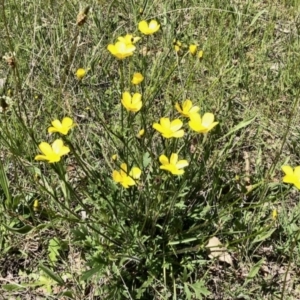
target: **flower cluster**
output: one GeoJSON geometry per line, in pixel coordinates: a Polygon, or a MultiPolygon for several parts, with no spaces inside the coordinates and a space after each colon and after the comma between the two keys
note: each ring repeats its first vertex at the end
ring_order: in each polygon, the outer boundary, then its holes
{"type": "MultiPolygon", "coordinates": [[[[189,119],[189,127],[194,131],[205,134],[214,128],[219,123],[214,121],[214,115],[211,113],[206,113],[201,117],[199,113],[200,107],[193,104],[191,100],[188,99],[181,104],[177,103],[176,102],[175,107],[178,113],[182,116],[189,119]]],[[[159,123],[155,123],[151,126],[160,133],[165,139],[176,138],[180,138],[184,136],[183,123],[179,118],[172,120],[166,117],[161,117],[159,123]]],[[[111,44],[107,46],[110,53],[119,59],[123,59],[129,56],[132,56],[136,48],[134,44],[141,38],[128,34],[127,35],[118,37],[116,44],[111,44]]],[[[161,164],[160,169],[168,171],[175,175],[182,175],[184,172],[183,168],[189,165],[186,160],[178,160],[178,153],[172,153],[169,160],[164,154],[159,157],[159,160],[161,164]]],[[[138,178],[141,174],[141,170],[133,168],[128,174],[127,169],[127,165],[123,163],[120,171],[113,171],[113,178],[115,182],[119,183],[126,188],[135,184],[137,178],[134,172],[138,170],[138,178]]],[[[140,111],[143,105],[142,100],[142,95],[138,93],[123,92],[121,102],[125,109],[129,112],[136,112],[140,111]]],[[[139,31],[146,35],[152,35],[160,29],[160,26],[156,20],[151,20],[149,23],[143,20],[138,25],[139,31]]],[[[131,83],[135,85],[139,84],[144,80],[144,76],[140,73],[136,72],[133,76],[131,83]]],[[[194,56],[197,52],[198,46],[192,43],[189,47],[189,52],[194,56]]],[[[177,52],[181,51],[182,44],[179,40],[174,40],[174,47],[177,52]]],[[[137,138],[141,138],[144,133],[144,129],[141,129],[137,135],[137,138]]]]}
{"type": "Polygon", "coordinates": [[[203,56],[203,51],[201,50],[198,51],[198,55],[197,52],[198,48],[199,47],[195,44],[191,44],[190,46],[189,44],[189,51],[191,55],[195,56],[197,54],[198,57],[198,58],[202,58],[203,56]]]}
{"type": "MultiPolygon", "coordinates": [[[[182,105],[178,103],[174,104],[176,109],[182,116],[190,119],[189,123],[189,127],[194,131],[205,134],[214,128],[219,122],[214,122],[214,115],[211,113],[205,113],[202,118],[199,113],[200,107],[193,105],[192,101],[188,99],[189,100],[184,101],[182,105]]],[[[183,123],[180,119],[176,119],[171,121],[169,118],[161,118],[159,123],[154,123],[153,128],[157,130],[165,138],[180,138],[184,136],[184,130],[182,129],[183,123]]],[[[166,170],[170,172],[174,175],[181,175],[185,172],[181,169],[189,165],[186,160],[182,160],[178,161],[178,154],[172,153],[170,160],[164,155],[161,155],[159,159],[162,165],[160,169],[166,170]]]]}
{"type": "Polygon", "coordinates": [[[203,52],[204,51],[200,50],[198,51],[198,46],[197,44],[191,44],[188,46],[184,43],[176,39],[174,39],[173,42],[174,49],[175,51],[178,55],[182,55],[183,54],[185,50],[189,52],[193,57],[194,55],[195,57],[196,53],[198,58],[202,58],[203,54],[203,52]],[[197,54],[197,50],[198,52],[198,54],[197,54]]]}
{"type": "MultiPolygon", "coordinates": [[[[183,116],[190,119],[189,123],[189,127],[196,132],[206,134],[216,126],[219,122],[214,122],[214,115],[211,113],[205,113],[202,118],[198,112],[201,109],[197,106],[193,106],[191,100],[185,100],[181,107],[179,103],[177,103],[175,105],[176,110],[183,116]]],[[[179,137],[183,137],[184,133],[183,129],[180,128],[184,125],[180,119],[176,119],[172,121],[169,120],[169,118],[161,118],[160,123],[154,123],[152,127],[162,134],[162,136],[166,138],[179,137]]]]}
{"type": "MultiPolygon", "coordinates": [[[[132,37],[134,36],[130,34],[126,34],[128,35],[118,37],[117,42],[114,44],[109,44],[107,47],[108,51],[114,56],[118,59],[122,60],[126,58],[127,57],[132,56],[136,48],[134,44],[141,39],[139,38],[141,37],[132,37]]],[[[141,32],[146,35],[151,35],[158,31],[160,27],[160,26],[156,20],[152,20],[148,23],[144,20],[140,22],[139,21],[138,27],[141,32]]]]}

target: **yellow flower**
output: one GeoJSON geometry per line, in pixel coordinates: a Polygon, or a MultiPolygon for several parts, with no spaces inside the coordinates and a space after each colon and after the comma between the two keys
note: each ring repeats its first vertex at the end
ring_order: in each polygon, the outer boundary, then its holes
{"type": "Polygon", "coordinates": [[[76,72],[76,76],[78,80],[81,80],[84,76],[85,78],[86,72],[86,70],[82,68],[79,68],[76,72]]]}
{"type": "Polygon", "coordinates": [[[179,160],[178,162],[178,156],[176,153],[172,153],[170,160],[164,155],[161,155],[159,158],[160,163],[162,164],[160,167],[160,169],[166,170],[170,172],[174,175],[182,175],[184,172],[184,170],[180,170],[183,168],[187,166],[188,166],[188,162],[185,160],[179,160]]]}
{"type": "Polygon", "coordinates": [[[278,218],[278,213],[276,209],[275,208],[272,212],[272,219],[275,220],[278,218]]]}
{"type": "Polygon", "coordinates": [[[118,37],[118,41],[121,42],[126,43],[124,44],[129,45],[134,44],[142,38],[138,37],[133,37],[133,35],[129,34],[125,35],[123,38],[122,36],[118,37]]]}
{"type": "Polygon", "coordinates": [[[64,117],[61,122],[58,120],[57,119],[51,122],[51,123],[53,127],[49,127],[48,129],[48,133],[51,133],[58,132],[64,135],[67,135],[70,129],[74,127],[76,125],[74,124],[72,119],[68,117],[64,117]]]}
{"type": "Polygon", "coordinates": [[[140,73],[134,73],[131,83],[136,85],[142,82],[144,79],[143,75],[140,73]]]}
{"type": "Polygon", "coordinates": [[[176,137],[177,138],[183,137],[184,133],[184,132],[181,128],[183,124],[181,120],[177,119],[176,119],[172,121],[171,122],[169,118],[161,118],[160,120],[160,124],[158,123],[154,123],[152,127],[161,133],[163,137],[168,138],[176,137]]]}
{"type": "Polygon", "coordinates": [[[141,32],[146,35],[151,35],[159,30],[160,26],[156,20],[151,20],[149,23],[149,24],[144,20],[140,22],[139,21],[138,27],[141,32]]]}
{"type": "Polygon", "coordinates": [[[192,101],[188,99],[189,100],[185,100],[182,105],[182,109],[178,103],[175,104],[175,107],[178,112],[184,116],[189,118],[191,115],[192,114],[196,113],[201,109],[197,106],[193,106],[192,101]]]}
{"type": "Polygon", "coordinates": [[[189,47],[189,52],[193,55],[195,55],[197,51],[197,45],[193,44],[192,43],[189,47]]]}
{"type": "Polygon", "coordinates": [[[111,158],[113,159],[111,160],[117,160],[118,157],[117,154],[113,154],[111,158]]]}
{"type": "Polygon", "coordinates": [[[43,155],[37,155],[34,160],[45,160],[49,162],[50,163],[52,163],[60,161],[61,157],[66,154],[70,152],[70,149],[66,146],[63,145],[63,141],[61,139],[57,139],[51,145],[46,142],[43,142],[39,144],[39,148],[43,155]]]}
{"type": "Polygon", "coordinates": [[[191,114],[190,117],[189,125],[191,129],[199,133],[207,133],[216,126],[219,122],[214,122],[214,115],[211,113],[205,113],[201,119],[201,116],[197,113],[193,114],[191,114]]]}
{"type": "Polygon", "coordinates": [[[293,171],[293,169],[291,166],[287,166],[287,165],[285,166],[280,167],[285,174],[285,175],[283,178],[283,182],[285,183],[289,183],[293,184],[296,188],[300,189],[300,166],[295,167],[293,171]]]}
{"type": "Polygon", "coordinates": [[[203,51],[201,49],[198,53],[198,58],[200,58],[200,60],[203,56],[203,51]]]}
{"type": "Polygon", "coordinates": [[[140,138],[144,135],[145,131],[144,129],[141,129],[137,135],[138,138],[140,138]]]}
{"type": "Polygon", "coordinates": [[[127,171],[127,165],[126,163],[122,163],[121,166],[120,171],[118,171],[114,170],[112,175],[113,179],[116,183],[120,183],[124,188],[128,188],[131,186],[136,185],[136,180],[138,180],[139,179],[141,175],[141,171],[139,168],[135,167],[133,167],[129,173],[129,175],[127,171]]]}
{"type": "Polygon", "coordinates": [[[135,93],[132,97],[129,92],[125,92],[122,94],[122,98],[121,101],[123,105],[128,111],[137,112],[141,109],[142,105],[142,103],[141,99],[142,95],[138,93],[135,93]]]}
{"type": "Polygon", "coordinates": [[[126,44],[125,42],[121,42],[119,41],[114,44],[109,44],[107,48],[110,52],[113,55],[119,59],[123,59],[127,57],[132,56],[136,48],[133,44],[126,44]]]}

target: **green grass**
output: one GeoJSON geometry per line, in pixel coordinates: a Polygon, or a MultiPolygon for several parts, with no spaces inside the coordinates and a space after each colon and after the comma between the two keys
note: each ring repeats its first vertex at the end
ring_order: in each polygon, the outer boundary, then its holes
{"type": "Polygon", "coordinates": [[[176,299],[300,299],[299,264],[299,190],[282,182],[281,165],[299,166],[299,77],[300,53],[298,16],[300,9],[298,1],[212,1],[159,1],[139,3],[120,1],[90,1],[86,3],[58,1],[0,1],[0,57],[15,52],[15,66],[9,66],[7,59],[0,60],[0,86],[1,106],[5,106],[3,96],[9,96],[12,102],[0,116],[0,291],[5,299],[23,299],[28,294],[34,299],[176,299]],[[181,139],[164,139],[151,126],[162,117],[178,118],[174,104],[191,98],[194,105],[199,105],[201,113],[212,112],[219,123],[206,137],[189,129],[187,121],[183,118],[185,137],[181,139]],[[72,117],[77,125],[63,139],[72,151],[57,164],[35,161],[41,141],[53,142],[60,134],[49,135],[46,130],[54,119],[61,119],[66,116],[72,117]],[[107,45],[128,33],[142,37],[133,56],[120,62],[108,52],[107,45]],[[142,169],[141,180],[137,186],[126,189],[112,180],[112,172],[119,169],[122,162],[142,169]],[[179,152],[179,158],[188,160],[189,165],[179,178],[159,169],[159,156],[164,153],[169,157],[172,152],[179,152]],[[143,108],[140,112],[128,114],[119,101],[124,91],[142,93],[143,108]],[[212,237],[217,237],[233,263],[223,262],[221,257],[214,257],[206,246],[212,237]],[[137,30],[139,21],[155,19],[161,24],[161,30],[148,38],[137,30]],[[81,26],[76,26],[76,15],[90,5],[87,21],[81,26]],[[143,83],[135,88],[130,82],[133,72],[141,72],[145,77],[143,83]],[[188,46],[194,43],[204,52],[202,60],[188,53],[188,46]],[[74,74],[78,68],[88,69],[87,75],[79,82],[74,74]],[[175,54],[173,40],[182,41],[182,51],[175,54]],[[142,127],[146,134],[141,138],[135,137],[142,127]],[[278,211],[278,218],[272,218],[273,210],[278,211]],[[113,154],[119,155],[116,161],[111,158],[113,154]]]}

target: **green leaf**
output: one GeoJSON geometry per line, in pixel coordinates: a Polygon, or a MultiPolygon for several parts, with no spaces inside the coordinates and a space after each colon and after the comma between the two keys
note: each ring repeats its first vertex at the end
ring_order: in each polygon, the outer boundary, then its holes
{"type": "Polygon", "coordinates": [[[26,287],[21,285],[15,284],[3,284],[5,285],[1,285],[1,289],[2,288],[7,291],[15,291],[19,290],[27,288],[26,287]]]}
{"type": "Polygon", "coordinates": [[[265,231],[257,235],[254,240],[253,240],[251,244],[254,245],[252,244],[257,243],[263,241],[264,241],[270,237],[276,229],[277,228],[274,228],[270,229],[271,230],[265,232],[265,231]]]}
{"type": "Polygon", "coordinates": [[[56,238],[51,238],[48,245],[48,250],[49,254],[48,255],[51,262],[56,262],[57,260],[57,256],[59,256],[59,252],[61,249],[60,241],[56,238]]]}
{"type": "Polygon", "coordinates": [[[244,285],[248,283],[249,279],[253,279],[258,273],[261,267],[265,260],[264,258],[262,259],[252,266],[252,267],[247,277],[247,279],[244,284],[244,285]]]}
{"type": "Polygon", "coordinates": [[[63,285],[64,285],[64,281],[59,275],[55,274],[52,270],[45,266],[41,263],[40,262],[39,267],[40,269],[52,279],[58,283],[58,284],[63,285]]]}
{"type": "Polygon", "coordinates": [[[191,300],[192,295],[189,288],[187,283],[184,283],[184,290],[186,297],[187,300],[191,300]]]}
{"type": "Polygon", "coordinates": [[[188,285],[194,290],[196,299],[202,299],[202,295],[205,296],[207,296],[211,294],[207,288],[205,286],[204,281],[200,280],[188,285]]]}
{"type": "Polygon", "coordinates": [[[248,26],[250,27],[254,25],[259,17],[263,14],[266,13],[266,10],[262,10],[258,12],[253,19],[250,25],[248,26]]]}
{"type": "Polygon", "coordinates": [[[31,225],[26,225],[20,228],[12,228],[4,224],[2,224],[6,229],[12,232],[22,234],[26,234],[30,232],[34,227],[30,226],[31,225]]]}
{"type": "Polygon", "coordinates": [[[235,132],[251,124],[256,118],[256,116],[255,116],[250,119],[246,120],[244,120],[237,125],[227,133],[228,134],[223,135],[221,139],[225,139],[224,138],[231,135],[235,132]]]}
{"type": "Polygon", "coordinates": [[[80,280],[84,281],[88,280],[95,274],[99,272],[102,268],[102,266],[98,265],[97,266],[83,273],[80,279],[80,280]]]}
{"type": "Polygon", "coordinates": [[[68,290],[63,292],[59,295],[62,296],[67,297],[71,299],[75,299],[73,295],[73,292],[70,290],[68,290]]]}
{"type": "Polygon", "coordinates": [[[6,197],[6,199],[5,204],[6,204],[8,209],[11,209],[12,203],[12,197],[9,191],[9,182],[4,169],[2,162],[0,160],[0,184],[6,197]]]}
{"type": "Polygon", "coordinates": [[[143,156],[143,167],[145,168],[149,165],[151,161],[151,157],[149,153],[147,151],[143,156]]]}

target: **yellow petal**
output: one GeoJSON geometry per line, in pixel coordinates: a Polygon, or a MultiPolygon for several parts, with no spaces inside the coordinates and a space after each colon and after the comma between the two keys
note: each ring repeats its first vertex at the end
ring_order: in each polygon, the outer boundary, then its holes
{"type": "Polygon", "coordinates": [[[57,128],[61,128],[62,126],[61,122],[60,121],[56,119],[57,120],[52,121],[51,123],[53,127],[57,128]]]}
{"type": "Polygon", "coordinates": [[[173,137],[180,138],[184,136],[184,130],[180,130],[175,132],[172,134],[173,137]]]}
{"type": "Polygon", "coordinates": [[[72,127],[73,123],[73,120],[72,119],[68,117],[64,117],[62,121],[62,126],[65,127],[72,127]]]}
{"type": "Polygon", "coordinates": [[[120,167],[121,171],[120,169],[121,176],[127,176],[127,164],[126,163],[122,163],[120,167]]]}
{"type": "Polygon", "coordinates": [[[54,127],[49,127],[48,129],[48,133],[51,133],[58,132],[58,129],[54,127]]]}
{"type": "Polygon", "coordinates": [[[297,178],[292,174],[288,175],[287,175],[283,177],[283,182],[286,183],[290,183],[295,184],[293,183],[297,182],[297,178]]]}
{"type": "Polygon", "coordinates": [[[178,160],[178,154],[174,153],[172,153],[170,159],[170,164],[175,165],[176,165],[176,164],[178,160]]]}
{"type": "Polygon", "coordinates": [[[131,170],[129,175],[134,179],[139,179],[141,175],[141,170],[139,168],[135,167],[134,166],[131,170]]]}
{"type": "Polygon", "coordinates": [[[187,101],[184,101],[183,105],[182,105],[184,113],[185,112],[190,112],[188,111],[192,108],[192,104],[191,100],[186,100],[187,101]]]}
{"type": "Polygon", "coordinates": [[[209,127],[214,121],[214,115],[211,113],[205,113],[202,118],[202,125],[205,127],[209,127]]]}
{"type": "Polygon", "coordinates": [[[37,155],[36,157],[35,155],[35,160],[48,160],[47,156],[43,155],[37,155]]]}
{"type": "Polygon", "coordinates": [[[139,29],[142,33],[147,32],[148,28],[148,25],[146,21],[144,20],[139,22],[138,27],[139,29]]]}
{"type": "Polygon", "coordinates": [[[209,131],[214,128],[218,123],[219,125],[219,122],[214,122],[209,126],[207,131],[209,131]]]}
{"type": "Polygon", "coordinates": [[[67,154],[71,151],[70,150],[67,146],[63,146],[60,150],[59,155],[62,156],[67,154]]]}
{"type": "Polygon", "coordinates": [[[124,92],[122,95],[122,99],[123,99],[125,103],[131,103],[131,96],[129,92],[124,92]]]}
{"type": "Polygon", "coordinates": [[[59,162],[61,158],[61,156],[55,153],[52,153],[48,155],[47,158],[49,161],[49,163],[59,162]]]}
{"type": "Polygon", "coordinates": [[[184,113],[183,112],[178,102],[175,104],[175,106],[176,110],[180,113],[184,113]]]}
{"type": "Polygon", "coordinates": [[[116,54],[117,50],[116,52],[116,48],[115,45],[111,44],[109,44],[107,48],[113,55],[116,54]]]}
{"type": "Polygon", "coordinates": [[[170,126],[172,131],[176,131],[180,129],[181,128],[183,124],[181,120],[180,119],[176,119],[171,122],[171,126],[170,126]]]}
{"type": "Polygon", "coordinates": [[[141,99],[142,95],[138,93],[135,93],[132,98],[132,103],[137,103],[141,102],[141,99]]]}
{"type": "Polygon", "coordinates": [[[158,24],[156,20],[151,20],[149,24],[149,30],[150,28],[153,32],[153,30],[159,30],[157,29],[158,25],[158,24]]]}
{"type": "Polygon", "coordinates": [[[42,153],[47,156],[48,155],[54,152],[53,151],[53,150],[51,146],[49,146],[51,145],[45,142],[43,142],[39,144],[39,148],[42,153]]]}
{"type": "Polygon", "coordinates": [[[160,121],[161,126],[164,128],[170,128],[170,123],[171,125],[169,118],[161,118],[160,121]]]}
{"type": "Polygon", "coordinates": [[[112,176],[114,181],[117,183],[121,182],[122,178],[119,172],[115,170],[114,169],[112,176]]]}
{"type": "Polygon", "coordinates": [[[190,117],[189,125],[191,129],[197,132],[199,132],[199,130],[203,129],[203,127],[201,123],[201,118],[199,114],[197,113],[193,114],[191,114],[190,117]]]}
{"type": "Polygon", "coordinates": [[[169,160],[165,155],[161,155],[159,158],[160,163],[164,165],[165,165],[169,164],[169,160]]]}
{"type": "Polygon", "coordinates": [[[63,145],[63,141],[60,139],[58,139],[54,141],[52,145],[53,152],[57,155],[62,156],[70,152],[70,149],[66,146],[63,145]]]}
{"type": "Polygon", "coordinates": [[[52,145],[53,152],[57,154],[59,154],[63,146],[63,141],[60,139],[58,139],[54,141],[52,145]]]}
{"type": "Polygon", "coordinates": [[[190,114],[190,118],[191,122],[199,124],[201,124],[201,118],[200,114],[196,113],[191,115],[190,114]]]}
{"type": "Polygon", "coordinates": [[[179,160],[176,164],[177,168],[180,169],[185,167],[189,165],[190,164],[186,161],[188,160],[179,160]]]}
{"type": "Polygon", "coordinates": [[[172,174],[175,175],[180,175],[184,174],[184,170],[180,170],[176,168],[175,167],[172,171],[172,174]]]}
{"type": "Polygon", "coordinates": [[[158,132],[163,133],[164,132],[164,128],[158,123],[154,123],[152,127],[158,131],[158,132]]]}
{"type": "Polygon", "coordinates": [[[196,106],[193,106],[189,111],[189,115],[196,113],[200,110],[200,107],[196,106]]]}
{"type": "Polygon", "coordinates": [[[136,184],[136,182],[129,176],[125,176],[127,177],[124,177],[121,183],[125,188],[129,188],[127,187],[132,186],[136,184]]]}

